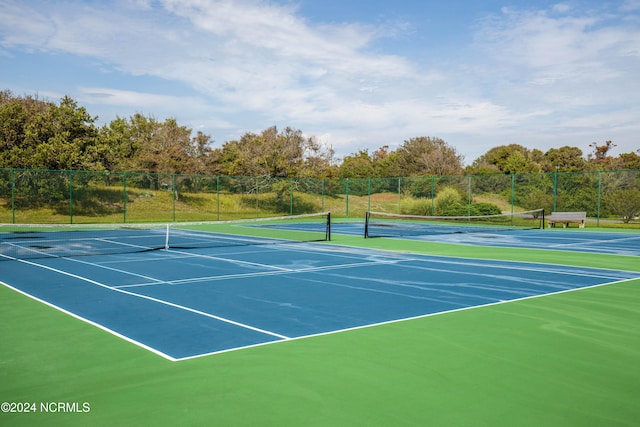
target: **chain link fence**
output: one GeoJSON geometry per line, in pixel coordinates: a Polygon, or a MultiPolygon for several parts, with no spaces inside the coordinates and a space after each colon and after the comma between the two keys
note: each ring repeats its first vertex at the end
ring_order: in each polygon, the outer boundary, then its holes
{"type": "Polygon", "coordinates": [[[436,176],[389,178],[281,178],[139,173],[133,172],[57,171],[18,169],[0,169],[0,223],[112,223],[210,221],[276,216],[331,211],[334,218],[363,218],[366,211],[428,215],[473,215],[499,212],[508,213],[543,208],[547,214],[556,211],[585,211],[589,219],[588,226],[615,226],[640,228],[640,170],[598,171],[568,173],[562,172],[508,175],[436,176]]]}

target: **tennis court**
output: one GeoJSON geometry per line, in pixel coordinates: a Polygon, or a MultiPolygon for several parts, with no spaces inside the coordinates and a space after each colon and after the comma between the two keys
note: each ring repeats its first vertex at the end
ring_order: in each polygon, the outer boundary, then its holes
{"type": "Polygon", "coordinates": [[[607,232],[601,231],[595,232],[577,228],[569,229],[544,229],[543,217],[535,218],[527,216],[527,212],[523,214],[507,214],[479,217],[474,221],[473,217],[453,217],[449,219],[442,217],[422,217],[403,215],[376,213],[380,218],[367,225],[354,222],[345,222],[333,225],[337,232],[361,237],[365,232],[368,238],[396,238],[407,240],[478,246],[537,249],[631,256],[640,256],[640,236],[636,233],[625,233],[624,230],[607,232]],[[513,224],[512,218],[526,219],[527,223],[513,224]]]}
{"type": "MultiPolygon", "coordinates": [[[[562,365],[576,353],[561,340],[576,340],[598,359],[615,355],[624,366],[612,368],[617,376],[640,357],[640,338],[630,322],[638,318],[640,265],[636,264],[640,235],[634,234],[524,230],[501,233],[447,233],[435,238],[407,236],[390,239],[363,239],[361,223],[332,224],[331,242],[323,217],[317,222],[276,221],[267,225],[254,224],[198,225],[182,228],[169,246],[168,227],[115,230],[30,230],[6,234],[0,254],[0,280],[4,285],[4,336],[11,338],[12,349],[4,348],[4,357],[26,351],[58,358],[73,351],[47,348],[47,339],[36,340],[27,346],[8,331],[11,313],[29,324],[18,327],[23,337],[44,326],[41,336],[57,335],[46,327],[49,318],[80,331],[65,336],[96,361],[106,342],[109,355],[120,354],[104,366],[92,366],[90,377],[108,380],[116,368],[142,378],[124,396],[150,390],[148,384],[179,383],[182,391],[194,386],[198,391],[176,399],[189,408],[188,399],[211,404],[215,411],[193,408],[195,414],[183,414],[187,425],[210,420],[226,425],[346,425],[385,425],[401,419],[398,399],[379,400],[391,390],[416,403],[425,398],[434,412],[430,416],[413,407],[399,425],[411,425],[435,419],[450,425],[469,425],[469,415],[436,412],[441,396],[454,396],[454,388],[467,387],[459,396],[475,396],[467,375],[488,379],[501,370],[521,372],[518,377],[530,386],[536,382],[530,375],[547,375],[554,388],[571,377],[570,388],[586,402],[614,392],[608,388],[586,393],[577,389],[594,381],[583,371],[578,380],[549,361],[551,372],[543,374],[535,359],[560,359],[562,365]],[[253,389],[240,391],[218,368],[222,365],[246,369],[252,380],[236,371],[235,381],[253,389]],[[270,405],[281,408],[300,402],[307,412],[290,409],[280,414],[264,409],[270,405]],[[266,413],[249,415],[231,414],[244,405],[260,407],[266,413]],[[338,411],[335,399],[357,392],[367,396],[367,404],[355,395],[338,411]],[[272,396],[279,387],[270,380],[293,388],[284,399],[272,396]],[[311,408],[324,408],[324,417],[307,423],[311,408]],[[215,383],[206,386],[191,376],[197,371],[215,383]],[[17,300],[32,313],[8,309],[17,300]],[[457,374],[445,368],[447,358],[456,362],[457,374]],[[499,250],[525,255],[502,259],[499,250]],[[89,344],[77,344],[75,333],[89,338],[89,344]],[[568,255],[559,260],[554,249],[561,248],[568,255]],[[176,378],[174,372],[183,372],[191,381],[176,378]],[[215,399],[231,404],[223,411],[215,399]],[[277,380],[264,372],[275,368],[277,380]],[[462,366],[472,360],[475,371],[462,366]],[[551,352],[548,345],[558,345],[558,353],[551,352]],[[238,392],[242,399],[228,401],[238,392]],[[301,378],[313,385],[302,386],[301,378]],[[339,374],[329,379],[331,370],[339,374]]],[[[38,379],[31,376],[27,388],[17,374],[4,373],[3,399],[91,400],[98,425],[112,419],[108,391],[88,391],[82,379],[71,394],[52,394],[37,385],[38,379]]],[[[579,406],[534,411],[534,422],[568,420],[567,426],[610,417],[617,409],[619,425],[625,425],[640,410],[625,400],[637,385],[616,376],[618,400],[598,416],[579,406]]],[[[499,394],[489,382],[474,385],[514,404],[508,388],[518,387],[503,378],[495,381],[504,387],[499,394]]],[[[499,414],[489,415],[471,404],[470,413],[485,413],[485,418],[473,425],[494,425],[499,414]]],[[[82,415],[72,418],[40,414],[47,421],[82,424],[82,415]]],[[[144,410],[129,407],[127,414],[145,422],[144,410]]],[[[25,422],[25,414],[1,414],[16,423],[25,422]]],[[[181,421],[158,407],[163,422],[181,421]]],[[[532,411],[519,397],[521,415],[532,411]]],[[[514,412],[504,419],[526,421],[514,412]]],[[[51,384],[50,378],[64,378],[50,372],[43,382],[51,384]]],[[[74,365],[59,358],[55,366],[74,365]]],[[[154,407],[167,400],[146,400],[154,407]]],[[[592,386],[608,383],[600,377],[592,386]]]]}

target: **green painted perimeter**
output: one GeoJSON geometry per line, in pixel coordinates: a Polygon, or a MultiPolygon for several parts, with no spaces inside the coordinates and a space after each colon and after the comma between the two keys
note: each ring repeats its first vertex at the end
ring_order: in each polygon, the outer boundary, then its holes
{"type": "MultiPolygon", "coordinates": [[[[171,362],[0,285],[0,402],[17,402],[44,402],[89,403],[89,413],[0,413],[0,425],[157,426],[411,426],[633,426],[640,417],[640,279],[583,290],[473,309],[347,332],[258,347],[180,362],[171,362]]],[[[387,241],[388,249],[457,256],[562,263],[604,263],[610,268],[638,269],[637,258],[605,256],[604,260],[584,254],[435,245],[387,241]]],[[[385,239],[360,240],[358,246],[383,247],[385,239]]],[[[356,239],[338,236],[334,243],[352,244],[356,239]]]]}

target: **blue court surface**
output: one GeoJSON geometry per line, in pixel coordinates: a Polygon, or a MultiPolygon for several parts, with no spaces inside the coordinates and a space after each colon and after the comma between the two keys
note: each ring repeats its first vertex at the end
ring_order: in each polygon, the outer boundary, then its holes
{"type": "MultiPolygon", "coordinates": [[[[584,229],[532,229],[528,230],[508,229],[497,229],[484,231],[464,232],[437,232],[442,229],[437,227],[435,232],[431,233],[427,231],[420,235],[404,235],[399,237],[403,239],[454,244],[552,250],[609,254],[628,256],[640,256],[640,234],[636,233],[589,231],[584,229]]],[[[364,225],[360,223],[337,223],[332,226],[335,233],[363,236],[364,225]]]]}
{"type": "Polygon", "coordinates": [[[185,250],[161,250],[128,254],[46,258],[0,261],[0,279],[5,285],[171,360],[180,360],[244,348],[391,322],[639,278],[640,273],[528,263],[426,256],[353,248],[331,244],[309,243],[234,246],[185,250]]]}

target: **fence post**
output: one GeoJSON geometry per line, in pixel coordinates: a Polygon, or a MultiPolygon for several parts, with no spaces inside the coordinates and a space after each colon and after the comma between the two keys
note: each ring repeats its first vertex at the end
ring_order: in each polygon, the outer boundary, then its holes
{"type": "Polygon", "coordinates": [[[468,215],[470,218],[471,214],[472,195],[471,185],[471,176],[468,176],[468,215]]]}
{"type": "Polygon", "coordinates": [[[259,196],[258,192],[260,191],[260,182],[257,180],[260,179],[256,176],[254,182],[255,180],[256,186],[255,185],[256,191],[256,195],[255,199],[256,205],[256,214],[255,218],[257,218],[260,216],[260,212],[258,211],[260,202],[259,201],[259,196]]]}
{"type": "Polygon", "coordinates": [[[127,173],[123,171],[123,219],[123,223],[127,223],[127,173]]]}
{"type": "Polygon", "coordinates": [[[512,174],[511,177],[511,214],[515,213],[514,212],[515,198],[515,174],[512,174]]]}
{"type": "Polygon", "coordinates": [[[598,180],[598,184],[597,203],[597,226],[598,228],[600,224],[601,208],[601,172],[599,169],[597,173],[598,180]]]}
{"type": "Polygon", "coordinates": [[[290,216],[294,215],[293,214],[293,178],[289,178],[290,199],[290,216]]]}
{"type": "Polygon", "coordinates": [[[220,218],[220,177],[218,174],[216,177],[216,191],[217,201],[216,199],[217,205],[216,209],[217,211],[217,219],[219,222],[220,218]]]}
{"type": "Polygon", "coordinates": [[[175,173],[171,175],[171,187],[172,201],[173,207],[172,205],[173,211],[173,222],[176,222],[176,205],[177,199],[178,193],[177,195],[176,180],[176,175],[175,173]]]}
{"type": "Polygon", "coordinates": [[[557,188],[558,170],[559,166],[555,166],[554,177],[554,182],[553,201],[553,212],[557,212],[557,188]]]}
{"type": "Polygon", "coordinates": [[[15,224],[15,169],[11,167],[11,205],[12,219],[12,223],[15,224]]]}
{"type": "Polygon", "coordinates": [[[73,172],[74,171],[70,170],[68,171],[69,179],[69,223],[73,225],[73,172]]]}
{"type": "Polygon", "coordinates": [[[367,211],[370,211],[371,205],[371,178],[368,178],[368,204],[367,211]]]}
{"type": "Polygon", "coordinates": [[[431,205],[431,214],[432,216],[435,215],[435,175],[432,175],[431,180],[431,205]]]}
{"type": "Polygon", "coordinates": [[[322,178],[321,192],[321,196],[322,212],[326,211],[325,210],[325,178],[322,178]]]}
{"type": "Polygon", "coordinates": [[[401,182],[402,178],[400,177],[398,177],[398,204],[397,213],[400,214],[401,214],[401,182]]]}
{"type": "Polygon", "coordinates": [[[345,210],[346,218],[349,218],[349,178],[346,178],[345,185],[345,197],[346,203],[345,210]]]}

